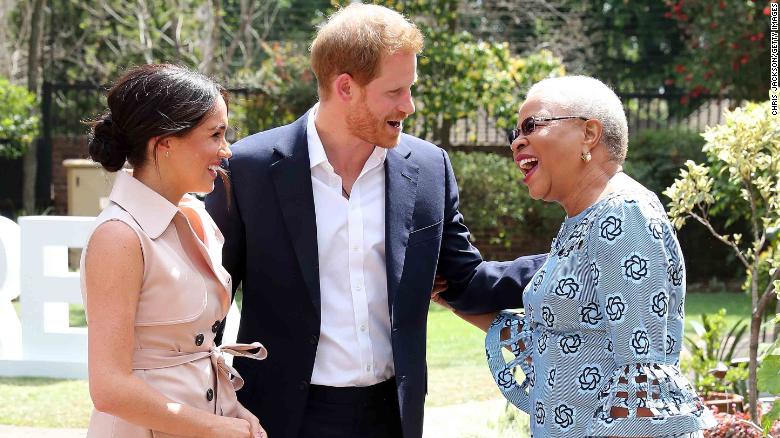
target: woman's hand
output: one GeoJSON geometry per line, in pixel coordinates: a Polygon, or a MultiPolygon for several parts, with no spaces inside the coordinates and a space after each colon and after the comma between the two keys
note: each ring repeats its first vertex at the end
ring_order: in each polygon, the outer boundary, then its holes
{"type": "Polygon", "coordinates": [[[431,294],[431,300],[435,303],[452,311],[454,309],[443,299],[439,295],[448,289],[448,284],[446,280],[443,276],[437,274],[434,281],[433,288],[431,294]]]}
{"type": "Polygon", "coordinates": [[[213,422],[204,436],[206,438],[255,438],[263,435],[251,435],[251,424],[245,419],[219,416],[217,417],[218,421],[213,422]]]}
{"type": "Polygon", "coordinates": [[[239,404],[239,407],[237,417],[238,418],[245,420],[250,424],[252,438],[267,438],[268,436],[264,429],[262,427],[257,417],[244,407],[239,404]]]}

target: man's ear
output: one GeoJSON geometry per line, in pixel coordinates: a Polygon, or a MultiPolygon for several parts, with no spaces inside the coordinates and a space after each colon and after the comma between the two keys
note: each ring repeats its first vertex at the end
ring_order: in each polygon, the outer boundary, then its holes
{"type": "Polygon", "coordinates": [[[583,137],[583,146],[590,152],[594,147],[600,143],[602,137],[603,131],[603,125],[599,120],[595,119],[592,119],[585,121],[583,137]]]}
{"type": "Polygon", "coordinates": [[[347,73],[342,73],[335,78],[333,82],[335,94],[340,100],[345,101],[350,101],[353,97],[356,90],[355,89],[356,84],[353,77],[347,73]]]}

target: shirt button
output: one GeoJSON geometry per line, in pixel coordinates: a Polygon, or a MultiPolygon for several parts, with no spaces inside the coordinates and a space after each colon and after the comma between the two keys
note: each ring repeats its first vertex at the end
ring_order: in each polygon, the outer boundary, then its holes
{"type": "Polygon", "coordinates": [[[366,368],[365,368],[367,372],[370,372],[371,370],[371,365],[366,365],[366,368]]]}
{"type": "Polygon", "coordinates": [[[196,346],[200,346],[203,344],[204,340],[204,335],[201,333],[200,333],[195,336],[195,344],[196,346]]]}
{"type": "Polygon", "coordinates": [[[362,286],[358,284],[358,285],[355,286],[355,290],[357,291],[361,291],[362,290],[362,286]]]}
{"type": "Polygon", "coordinates": [[[358,245],[353,245],[352,248],[353,252],[359,252],[360,250],[360,249],[358,245]]]}
{"type": "Polygon", "coordinates": [[[360,331],[363,332],[367,331],[366,330],[366,325],[364,324],[363,323],[360,327],[360,331]]]}
{"type": "Polygon", "coordinates": [[[208,401],[212,401],[214,397],[213,389],[209,388],[206,393],[206,398],[208,401]]]}
{"type": "Polygon", "coordinates": [[[217,320],[219,321],[215,321],[211,328],[211,329],[213,333],[217,333],[218,330],[221,323],[221,321],[217,320]]]}

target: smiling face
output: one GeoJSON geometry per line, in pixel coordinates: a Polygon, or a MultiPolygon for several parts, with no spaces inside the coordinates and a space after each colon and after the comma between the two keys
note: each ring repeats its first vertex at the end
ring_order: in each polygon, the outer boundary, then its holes
{"type": "Polygon", "coordinates": [[[170,153],[168,157],[158,155],[158,161],[166,166],[162,173],[170,183],[176,185],[183,192],[209,193],[214,189],[214,181],[218,174],[221,160],[232,155],[225,137],[225,132],[228,126],[227,107],[223,98],[219,96],[212,111],[198,125],[185,135],[181,137],[170,137],[166,139],[170,146],[170,153]]]}
{"type": "MultiPolygon", "coordinates": [[[[535,199],[540,199],[562,203],[575,189],[584,168],[580,155],[584,138],[583,121],[576,118],[538,123],[533,131],[527,136],[521,134],[512,144],[513,159],[523,174],[523,181],[528,187],[530,196],[535,199]]],[[[528,117],[545,118],[577,115],[568,113],[552,99],[547,98],[541,93],[530,95],[520,108],[518,126],[528,117]]]]}
{"type": "Polygon", "coordinates": [[[403,52],[384,56],[380,64],[380,74],[365,86],[361,86],[355,83],[356,94],[354,100],[350,104],[347,115],[347,124],[350,134],[370,144],[391,149],[398,144],[403,125],[403,120],[415,111],[411,90],[417,78],[416,69],[416,54],[409,52],[403,52]]]}

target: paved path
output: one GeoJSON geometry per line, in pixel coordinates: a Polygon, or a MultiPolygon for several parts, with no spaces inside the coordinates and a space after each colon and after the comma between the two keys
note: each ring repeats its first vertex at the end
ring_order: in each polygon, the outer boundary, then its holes
{"type": "Polygon", "coordinates": [[[6,426],[0,425],[0,437],[5,438],[84,438],[86,435],[86,429],[60,429],[38,428],[22,427],[6,426]]]}
{"type": "MultiPolygon", "coordinates": [[[[424,431],[423,438],[489,438],[498,437],[502,435],[495,429],[499,418],[503,414],[506,403],[503,399],[477,402],[472,402],[456,405],[440,407],[426,408],[424,431]]],[[[87,429],[52,429],[6,426],[0,424],[0,437],[5,438],[85,438],[87,429]]]]}
{"type": "Polygon", "coordinates": [[[504,411],[506,402],[502,399],[476,402],[471,402],[455,405],[426,408],[423,438],[477,438],[500,437],[496,429],[499,418],[504,411]]]}

